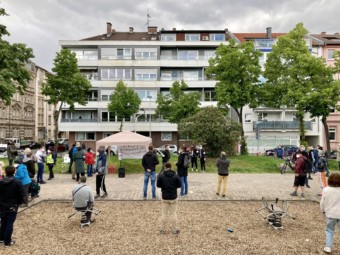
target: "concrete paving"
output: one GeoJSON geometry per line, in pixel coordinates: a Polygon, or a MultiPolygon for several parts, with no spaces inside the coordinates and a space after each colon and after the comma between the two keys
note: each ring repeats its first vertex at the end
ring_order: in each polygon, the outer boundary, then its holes
{"type": "MultiPolygon", "coordinates": [[[[189,172],[188,181],[189,192],[188,196],[178,198],[184,200],[258,200],[265,196],[268,200],[277,198],[281,199],[304,200],[320,200],[320,196],[317,195],[321,193],[319,180],[317,175],[312,175],[313,179],[308,181],[311,188],[306,188],[306,198],[296,197],[291,197],[289,193],[293,191],[293,187],[294,174],[235,174],[231,173],[228,179],[227,186],[227,196],[224,198],[216,195],[217,179],[217,174],[209,173],[189,172]]],[[[110,174],[106,176],[106,185],[108,197],[99,200],[143,200],[143,174],[128,174],[123,178],[118,178],[118,174],[110,174]]],[[[71,192],[76,182],[72,180],[70,174],[55,174],[55,178],[49,181],[45,184],[41,185],[40,197],[30,202],[31,205],[42,200],[72,200],[71,192]]],[[[87,178],[87,183],[92,189],[95,194],[95,176],[87,178]]],[[[149,182],[148,193],[148,200],[151,200],[151,187],[149,182]]],[[[161,195],[161,191],[157,187],[157,198],[159,199],[161,195]]],[[[44,174],[45,178],[48,175],[44,174]]]]}

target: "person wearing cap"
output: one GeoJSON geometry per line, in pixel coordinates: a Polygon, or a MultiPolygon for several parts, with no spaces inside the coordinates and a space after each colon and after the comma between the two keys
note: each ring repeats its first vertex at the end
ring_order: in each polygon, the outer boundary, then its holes
{"type": "Polygon", "coordinates": [[[22,185],[20,181],[14,178],[15,168],[14,166],[7,166],[5,170],[7,176],[0,181],[0,216],[1,220],[0,229],[0,243],[4,243],[5,247],[8,247],[16,243],[12,238],[13,229],[13,225],[16,219],[18,208],[24,201],[24,190],[22,185]]]}
{"type": "Polygon", "coordinates": [[[14,177],[21,182],[24,188],[24,202],[22,206],[23,207],[27,207],[28,205],[28,192],[31,181],[31,179],[29,176],[26,165],[23,164],[21,160],[16,159],[14,162],[14,166],[16,169],[15,175],[14,177]]]}
{"type": "Polygon", "coordinates": [[[91,218],[92,213],[91,211],[93,207],[94,200],[92,191],[90,187],[86,185],[86,177],[81,175],[79,184],[75,185],[72,191],[73,206],[74,206],[77,211],[86,211],[85,213],[86,219],[82,220],[82,223],[90,223],[94,221],[91,218]]]}
{"type": "Polygon", "coordinates": [[[156,184],[158,188],[161,188],[162,196],[162,228],[160,232],[162,234],[166,233],[165,227],[166,229],[166,223],[170,217],[172,225],[172,230],[173,234],[179,234],[179,230],[177,228],[177,208],[178,198],[177,189],[181,187],[181,181],[179,177],[176,172],[171,169],[172,164],[168,162],[164,164],[165,170],[161,173],[159,175],[157,179],[157,183],[156,184]]]}
{"type": "Polygon", "coordinates": [[[103,198],[107,196],[108,195],[106,190],[105,181],[105,177],[108,173],[106,158],[107,159],[105,152],[103,148],[99,148],[101,149],[98,149],[98,155],[96,167],[95,171],[96,177],[96,194],[95,198],[99,198],[99,197],[103,198]],[[100,189],[102,189],[104,193],[101,197],[100,195],[100,189]]]}
{"type": "Polygon", "coordinates": [[[36,156],[38,168],[37,181],[37,182],[41,184],[45,184],[46,182],[43,180],[44,164],[46,156],[44,146],[42,145],[41,144],[38,150],[37,149],[36,156]]]}

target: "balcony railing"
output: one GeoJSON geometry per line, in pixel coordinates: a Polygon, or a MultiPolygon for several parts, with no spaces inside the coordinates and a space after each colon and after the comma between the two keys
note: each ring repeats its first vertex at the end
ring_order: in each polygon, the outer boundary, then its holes
{"type": "Polygon", "coordinates": [[[91,122],[96,122],[99,120],[95,119],[82,119],[76,118],[78,119],[61,119],[61,122],[88,122],[86,123],[91,122]]]}
{"type": "MultiPolygon", "coordinates": [[[[254,121],[253,124],[253,128],[255,131],[258,127],[259,128],[262,130],[295,130],[299,129],[299,122],[297,121],[254,121]]],[[[308,130],[312,130],[312,125],[311,121],[305,121],[305,129],[308,130]]]]}

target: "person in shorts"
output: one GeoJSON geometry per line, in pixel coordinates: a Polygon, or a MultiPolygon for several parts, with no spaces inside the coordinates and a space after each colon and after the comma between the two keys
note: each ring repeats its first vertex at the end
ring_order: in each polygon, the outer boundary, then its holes
{"type": "Polygon", "coordinates": [[[291,193],[289,194],[292,196],[298,196],[298,194],[297,192],[300,186],[301,193],[301,197],[305,197],[304,191],[305,191],[306,172],[305,171],[305,163],[306,157],[302,155],[302,153],[301,152],[297,152],[296,157],[295,167],[294,172],[295,172],[294,187],[295,190],[291,193]]]}

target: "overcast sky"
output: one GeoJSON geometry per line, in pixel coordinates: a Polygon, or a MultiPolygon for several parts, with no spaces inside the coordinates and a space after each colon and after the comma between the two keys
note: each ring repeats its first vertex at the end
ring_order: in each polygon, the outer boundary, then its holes
{"type": "Polygon", "coordinates": [[[111,22],[116,31],[127,32],[130,26],[134,27],[135,31],[146,31],[147,13],[151,16],[150,25],[169,30],[175,27],[179,29],[223,29],[227,28],[232,32],[265,32],[266,27],[272,27],[273,32],[289,32],[298,22],[303,22],[305,27],[312,33],[320,33],[324,31],[329,33],[340,32],[340,0],[244,0],[156,0],[52,0],[0,0],[0,7],[4,7],[9,16],[0,17],[0,24],[6,25],[11,37],[4,37],[6,41],[24,43],[33,49],[35,57],[34,62],[49,71],[53,66],[53,60],[59,48],[58,44],[59,40],[77,40],[105,33],[106,29],[106,22],[111,22]]]}

